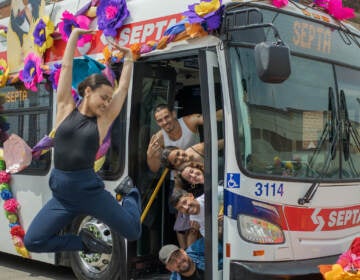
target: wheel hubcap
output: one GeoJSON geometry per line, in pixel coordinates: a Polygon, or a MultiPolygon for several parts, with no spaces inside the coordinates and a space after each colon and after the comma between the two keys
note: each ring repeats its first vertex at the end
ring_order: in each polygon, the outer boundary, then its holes
{"type": "MultiPolygon", "coordinates": [[[[82,265],[85,269],[94,273],[100,273],[107,269],[108,266],[111,261],[112,254],[91,253],[87,254],[83,252],[79,252],[79,257],[82,265]]],[[[79,228],[79,233],[82,228],[86,228],[90,230],[96,238],[100,239],[112,246],[112,238],[110,229],[107,225],[96,219],[92,217],[86,217],[82,222],[79,228]]]]}

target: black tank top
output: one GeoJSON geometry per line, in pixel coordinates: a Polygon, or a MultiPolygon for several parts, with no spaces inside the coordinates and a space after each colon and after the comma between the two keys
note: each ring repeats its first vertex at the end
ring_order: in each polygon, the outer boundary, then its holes
{"type": "Polygon", "coordinates": [[[82,114],[76,109],[67,116],[57,129],[54,140],[54,160],[55,168],[62,170],[69,171],[93,168],[95,157],[99,147],[99,134],[97,124],[97,117],[88,117],[82,114]]]}

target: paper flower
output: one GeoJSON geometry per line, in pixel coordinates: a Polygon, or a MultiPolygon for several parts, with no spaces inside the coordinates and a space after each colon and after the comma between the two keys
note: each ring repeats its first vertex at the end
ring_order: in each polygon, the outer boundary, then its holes
{"type": "Polygon", "coordinates": [[[37,55],[33,53],[29,53],[25,59],[24,64],[24,69],[19,72],[19,76],[20,80],[24,83],[25,87],[33,91],[37,91],[37,84],[41,82],[43,80],[43,76],[41,68],[41,58],[37,56],[37,55]]]}
{"type": "MultiPolygon", "coordinates": [[[[9,187],[10,186],[6,183],[1,183],[0,186],[0,191],[6,190],[10,190],[9,187]]],[[[4,161],[2,160],[0,161],[4,163],[4,161]]]]}
{"type": "MultiPolygon", "coordinates": [[[[68,41],[68,39],[70,35],[73,28],[78,28],[89,29],[90,21],[91,20],[87,17],[82,15],[75,16],[69,12],[68,11],[64,11],[62,15],[62,18],[60,23],[59,24],[59,30],[61,34],[63,40],[68,41]]],[[[81,34],[77,43],[77,46],[83,47],[84,45],[92,40],[92,35],[90,34],[83,34],[82,36],[81,34]]],[[[102,1],[105,2],[107,1],[102,1]]]]}
{"type": "Polygon", "coordinates": [[[9,223],[13,224],[18,222],[18,219],[16,214],[14,213],[7,213],[6,216],[9,221],[9,223]]]}
{"type": "Polygon", "coordinates": [[[15,225],[17,226],[13,226],[10,231],[11,235],[13,236],[17,236],[21,238],[23,238],[25,234],[24,230],[23,229],[20,225],[15,225]]]}
{"type": "Polygon", "coordinates": [[[104,57],[105,63],[110,63],[112,55],[112,54],[107,45],[106,45],[103,50],[103,52],[102,52],[104,57]]]}
{"type": "Polygon", "coordinates": [[[22,247],[15,246],[16,251],[22,256],[25,258],[30,258],[30,255],[26,248],[24,246],[22,247]]]}
{"type": "Polygon", "coordinates": [[[339,20],[344,20],[349,19],[355,17],[354,9],[346,7],[343,7],[343,5],[342,0],[313,0],[314,4],[323,8],[332,16],[336,19],[339,20]]]}
{"type": "Polygon", "coordinates": [[[4,59],[0,59],[0,87],[2,87],[6,85],[8,78],[9,73],[9,69],[7,63],[4,59]]]}
{"type": "Polygon", "coordinates": [[[140,54],[144,54],[150,52],[155,49],[156,49],[157,44],[158,43],[154,41],[150,41],[146,43],[147,44],[142,45],[140,50],[140,54]]]}
{"type": "Polygon", "coordinates": [[[329,0],[328,7],[329,8],[327,8],[330,15],[339,20],[344,20],[349,19],[355,17],[354,10],[354,9],[346,7],[343,7],[342,0],[329,0]]]}
{"type": "Polygon", "coordinates": [[[2,199],[5,200],[7,200],[13,198],[11,191],[4,189],[0,194],[2,199]]]}
{"type": "Polygon", "coordinates": [[[105,36],[110,36],[114,37],[117,35],[117,31],[123,24],[126,19],[130,14],[127,8],[126,0],[108,0],[106,1],[101,1],[97,8],[96,13],[98,21],[98,29],[102,30],[105,36]]]}
{"type": "Polygon", "coordinates": [[[52,88],[56,90],[58,86],[59,76],[60,76],[61,64],[57,63],[56,63],[52,65],[51,64],[50,71],[49,80],[50,80],[52,84],[52,88]]]}
{"type": "MultiPolygon", "coordinates": [[[[3,170],[1,170],[0,173],[0,183],[8,183],[10,181],[11,175],[5,171],[3,170]]],[[[1,188],[6,188],[6,185],[0,185],[1,188]]]]}
{"type": "Polygon", "coordinates": [[[184,12],[183,15],[188,17],[190,23],[198,23],[205,24],[207,32],[208,31],[214,30],[220,27],[221,21],[221,17],[223,8],[221,0],[205,0],[197,4],[189,5],[188,8],[189,10],[184,12]]]}
{"type": "Polygon", "coordinates": [[[140,43],[136,43],[131,45],[130,46],[129,48],[131,49],[133,56],[134,60],[137,60],[140,56],[141,45],[140,43]]]}
{"type": "Polygon", "coordinates": [[[272,0],[272,4],[278,8],[280,8],[284,7],[288,5],[288,0],[272,0]]]}
{"type": "Polygon", "coordinates": [[[13,238],[12,239],[14,246],[21,247],[25,246],[24,245],[22,238],[18,237],[20,236],[15,235],[11,237],[13,238]]]}
{"type": "Polygon", "coordinates": [[[5,38],[7,38],[8,27],[6,26],[1,24],[0,27],[0,36],[1,36],[5,38]]]}
{"type": "Polygon", "coordinates": [[[35,23],[35,28],[33,33],[33,37],[35,45],[36,50],[42,54],[49,48],[52,47],[53,43],[53,38],[51,35],[54,31],[54,25],[48,16],[42,16],[44,17],[38,19],[35,23]]]}
{"type": "Polygon", "coordinates": [[[13,198],[5,201],[3,206],[5,210],[12,213],[16,213],[19,206],[19,204],[16,199],[13,198]]]}
{"type": "Polygon", "coordinates": [[[356,254],[358,256],[360,256],[360,238],[358,237],[359,238],[355,238],[352,243],[350,247],[350,249],[351,253],[356,254]]]}

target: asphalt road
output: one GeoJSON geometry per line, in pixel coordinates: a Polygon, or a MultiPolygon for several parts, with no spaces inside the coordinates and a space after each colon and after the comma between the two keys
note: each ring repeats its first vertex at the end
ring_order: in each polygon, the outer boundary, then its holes
{"type": "Polygon", "coordinates": [[[50,279],[55,280],[75,280],[76,278],[72,272],[70,268],[61,267],[30,260],[15,256],[6,254],[0,253],[0,280],[32,280],[37,279],[46,280],[50,279]]]}

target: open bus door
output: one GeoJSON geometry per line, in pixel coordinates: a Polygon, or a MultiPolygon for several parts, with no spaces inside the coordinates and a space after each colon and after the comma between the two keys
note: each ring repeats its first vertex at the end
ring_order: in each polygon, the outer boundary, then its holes
{"type": "MultiPolygon", "coordinates": [[[[129,168],[128,172],[141,192],[143,209],[148,201],[161,175],[161,171],[153,173],[148,169],[146,158],[147,149],[151,136],[159,130],[153,115],[154,109],[160,103],[173,104],[176,80],[176,71],[172,68],[160,62],[135,62],[133,86],[131,98],[130,128],[128,141],[129,151],[128,157],[129,161],[129,168]]],[[[153,257],[158,254],[158,250],[166,236],[163,236],[163,227],[169,226],[164,218],[164,209],[168,209],[163,205],[161,197],[163,196],[164,189],[162,187],[143,222],[141,239],[136,242],[129,243],[128,248],[128,271],[146,270],[146,265],[152,266],[157,259],[153,257]],[[142,262],[141,268],[136,267],[142,262]],[[142,256],[141,261],[138,257],[142,256]]]]}
{"type": "Polygon", "coordinates": [[[218,139],[224,139],[222,122],[218,122],[216,118],[216,111],[222,108],[222,101],[220,73],[217,56],[215,49],[212,51],[200,51],[199,55],[200,63],[200,71],[202,110],[204,121],[205,162],[205,182],[204,186],[205,198],[205,268],[205,279],[222,279],[219,269],[219,259],[223,255],[218,253],[222,246],[222,240],[219,239],[218,230],[218,215],[221,205],[219,208],[219,197],[221,196],[218,192],[221,187],[219,182],[223,181],[224,167],[223,152],[218,150],[218,139]]]}

